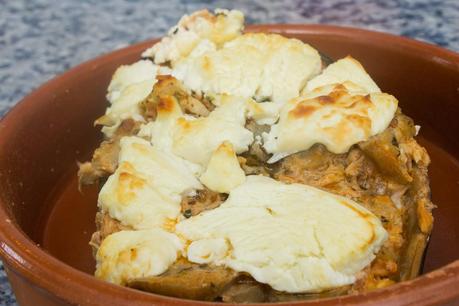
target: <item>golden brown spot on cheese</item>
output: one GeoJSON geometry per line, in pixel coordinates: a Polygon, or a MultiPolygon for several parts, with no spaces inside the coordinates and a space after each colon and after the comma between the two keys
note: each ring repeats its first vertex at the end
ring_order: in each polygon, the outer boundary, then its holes
{"type": "Polygon", "coordinates": [[[347,136],[352,132],[351,128],[349,127],[349,123],[344,120],[341,120],[337,125],[323,128],[324,131],[329,134],[332,139],[336,140],[337,143],[342,143],[347,136]]]}
{"type": "Polygon", "coordinates": [[[347,88],[342,84],[337,84],[334,88],[332,92],[333,93],[339,93],[346,92],[347,90],[347,88]]]}
{"type": "Polygon", "coordinates": [[[305,105],[304,103],[299,103],[294,109],[289,112],[289,117],[292,117],[297,119],[301,118],[305,118],[312,114],[317,108],[313,106],[309,105],[305,105]]]}
{"type": "Polygon", "coordinates": [[[322,105],[333,104],[335,102],[333,98],[327,95],[323,95],[325,96],[320,96],[315,99],[322,105]]]}
{"type": "Polygon", "coordinates": [[[335,87],[328,95],[329,96],[321,96],[324,97],[329,97],[327,98],[321,98],[324,99],[322,100],[327,99],[328,104],[337,104],[343,100],[344,98],[348,96],[348,93],[346,89],[343,85],[340,84],[336,86],[335,87]]]}
{"type": "Polygon", "coordinates": [[[117,261],[119,264],[124,263],[122,264],[129,263],[131,260],[131,250],[133,249],[128,249],[120,252],[118,256],[117,261]]]}
{"type": "Polygon", "coordinates": [[[204,259],[208,259],[210,257],[210,253],[208,253],[202,256],[200,256],[204,259]]]}
{"type": "Polygon", "coordinates": [[[171,80],[175,80],[175,77],[174,77],[170,75],[157,75],[156,78],[158,81],[155,86],[156,86],[160,85],[164,83],[164,81],[171,80]]]}
{"type": "Polygon", "coordinates": [[[162,228],[167,231],[171,232],[175,232],[175,228],[177,223],[177,219],[173,219],[167,218],[164,222],[162,228]]]}
{"type": "Polygon", "coordinates": [[[214,23],[217,21],[217,17],[209,12],[208,10],[203,10],[199,11],[196,11],[198,12],[192,14],[184,25],[186,27],[190,24],[192,24],[196,22],[196,19],[201,18],[206,20],[212,23],[214,23]]]}
{"type": "Polygon", "coordinates": [[[129,162],[125,161],[121,163],[120,168],[121,169],[128,172],[134,172],[135,170],[134,166],[129,162]]]}
{"type": "Polygon", "coordinates": [[[367,137],[370,135],[371,131],[371,121],[368,117],[357,115],[349,114],[351,115],[346,115],[346,119],[350,121],[355,125],[362,129],[367,137]]]}
{"type": "Polygon", "coordinates": [[[370,96],[366,95],[367,96],[358,95],[356,96],[349,96],[349,100],[348,101],[344,101],[344,108],[349,109],[355,109],[361,112],[366,114],[367,112],[368,107],[370,107],[374,104],[371,101],[370,96]]]}
{"type": "Polygon", "coordinates": [[[177,119],[177,123],[182,129],[186,131],[186,130],[190,130],[192,127],[192,126],[191,122],[190,122],[184,118],[183,119],[182,117],[177,119]]]}
{"type": "Polygon", "coordinates": [[[159,112],[166,113],[172,113],[176,104],[174,103],[177,103],[175,98],[173,96],[167,95],[165,96],[160,96],[159,102],[157,107],[157,111],[159,112]]]}
{"type": "Polygon", "coordinates": [[[143,179],[138,177],[129,172],[125,171],[121,171],[119,175],[119,188],[116,189],[116,193],[117,197],[121,204],[126,204],[131,201],[136,197],[135,189],[139,189],[144,187],[147,182],[143,179]]]}
{"type": "Polygon", "coordinates": [[[225,141],[219,146],[217,150],[220,152],[223,152],[229,155],[229,156],[233,156],[235,153],[233,147],[231,143],[227,141],[225,141]]]}
{"type": "Polygon", "coordinates": [[[250,107],[254,113],[259,114],[257,113],[262,113],[263,111],[263,110],[259,104],[259,103],[253,100],[251,101],[250,102],[250,107]]]}
{"type": "Polygon", "coordinates": [[[334,89],[334,91],[347,91],[346,85],[345,87],[343,84],[337,84],[334,89]]]}
{"type": "Polygon", "coordinates": [[[121,184],[125,184],[131,189],[141,188],[145,185],[146,181],[143,179],[135,176],[130,173],[126,172],[121,172],[119,176],[119,179],[121,184]]]}

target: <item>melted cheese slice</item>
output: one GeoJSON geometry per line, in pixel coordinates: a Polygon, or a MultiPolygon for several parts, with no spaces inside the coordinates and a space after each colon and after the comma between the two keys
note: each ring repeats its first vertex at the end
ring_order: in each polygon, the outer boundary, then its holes
{"type": "Polygon", "coordinates": [[[161,41],[145,51],[142,55],[144,57],[152,57],[156,64],[160,64],[169,62],[173,65],[179,60],[189,55],[200,43],[211,44],[215,48],[221,45],[225,42],[231,40],[241,34],[244,24],[244,16],[240,11],[234,10],[230,11],[226,10],[216,9],[214,15],[205,10],[198,11],[189,16],[185,15],[181,18],[178,24],[169,30],[168,36],[164,37],[161,41]]]}
{"type": "Polygon", "coordinates": [[[175,98],[171,97],[163,97],[160,102],[157,109],[158,114],[156,120],[142,126],[138,135],[149,138],[154,146],[162,150],[167,151],[193,163],[206,167],[213,153],[226,140],[236,153],[241,153],[247,150],[249,145],[253,142],[253,133],[245,128],[245,114],[247,111],[247,99],[233,96],[214,96],[215,102],[218,106],[206,117],[197,118],[183,114],[175,98]]]}
{"type": "Polygon", "coordinates": [[[150,61],[146,60],[142,60],[133,64],[120,66],[115,72],[108,87],[107,98],[112,105],[107,109],[106,114],[114,123],[127,118],[141,119],[140,112],[138,104],[148,96],[152,90],[153,86],[156,82],[156,77],[159,68],[150,61]]]}
{"type": "Polygon", "coordinates": [[[199,263],[209,263],[227,266],[237,271],[247,272],[258,281],[269,285],[276,290],[295,293],[300,292],[315,292],[353,283],[356,279],[356,274],[370,263],[388,235],[377,217],[351,200],[309,186],[298,184],[288,185],[263,176],[248,176],[245,183],[232,190],[227,201],[217,208],[180,222],[175,228],[178,235],[192,242],[187,249],[188,260],[199,263]]]}
{"type": "Polygon", "coordinates": [[[223,142],[214,152],[211,157],[206,170],[201,176],[200,180],[205,186],[214,191],[221,193],[228,193],[233,189],[245,181],[245,173],[241,168],[239,162],[230,142],[223,142]]]}
{"type": "Polygon", "coordinates": [[[185,86],[192,90],[209,94],[229,94],[248,98],[253,96],[257,100],[270,100],[277,103],[283,103],[289,99],[298,96],[306,81],[320,72],[321,66],[321,60],[317,51],[308,45],[296,39],[289,39],[275,34],[249,33],[238,37],[225,44],[223,48],[213,51],[203,52],[199,55],[187,58],[177,63],[173,70],[173,74],[177,79],[182,80],[185,86]]]}
{"type": "Polygon", "coordinates": [[[175,235],[159,229],[149,229],[151,230],[129,231],[122,231],[109,235],[102,243],[96,255],[97,265],[95,275],[99,278],[112,283],[123,285],[134,279],[159,275],[167,270],[171,264],[175,262],[183,247],[182,243],[179,238],[175,235]]]}
{"type": "Polygon", "coordinates": [[[121,150],[119,154],[119,163],[127,162],[131,163],[136,168],[138,172],[150,177],[158,190],[162,193],[172,197],[189,192],[194,189],[198,189],[202,187],[196,177],[201,171],[201,167],[168,153],[158,149],[147,141],[137,137],[123,137],[120,142],[121,150]]]}
{"type": "Polygon", "coordinates": [[[137,137],[123,137],[120,142],[121,150],[119,156],[119,166],[114,174],[110,176],[99,193],[98,205],[103,211],[107,211],[110,216],[135,229],[149,229],[157,227],[168,229],[173,225],[180,214],[180,203],[182,195],[203,187],[196,178],[201,168],[172,154],[164,152],[155,148],[147,141],[137,137]]]}
{"type": "Polygon", "coordinates": [[[104,116],[95,122],[104,125],[102,131],[107,137],[111,138],[122,121],[126,119],[131,118],[137,121],[144,121],[140,113],[139,104],[142,101],[150,94],[156,81],[156,76],[162,69],[151,62],[152,61],[142,60],[130,65],[122,65],[116,70],[108,87],[107,98],[110,103],[110,107],[108,107],[104,116]]]}
{"type": "Polygon", "coordinates": [[[253,142],[253,133],[245,128],[246,99],[232,96],[218,96],[218,102],[219,106],[210,113],[208,117],[195,118],[189,117],[182,117],[177,120],[173,133],[173,152],[179,156],[191,162],[206,166],[212,154],[224,141],[228,141],[233,146],[234,150],[238,154],[248,150],[248,146],[253,142]]]}
{"type": "Polygon", "coordinates": [[[184,115],[177,100],[171,96],[161,97],[156,109],[157,115],[155,120],[141,126],[138,136],[145,137],[150,140],[154,147],[167,152],[171,152],[173,143],[173,133],[179,118],[184,117],[184,115]]]}
{"type": "Polygon", "coordinates": [[[348,56],[331,64],[324,69],[321,74],[309,81],[303,91],[304,95],[317,88],[333,84],[340,84],[348,81],[361,87],[366,93],[379,93],[381,91],[365,70],[362,64],[350,56],[348,56]]]}
{"type": "Polygon", "coordinates": [[[253,99],[249,99],[247,105],[247,117],[253,119],[257,124],[261,125],[265,124],[270,125],[274,124],[277,120],[279,116],[280,110],[284,103],[266,102],[257,102],[253,99]]]}
{"type": "Polygon", "coordinates": [[[361,88],[350,82],[345,82],[344,84],[330,85],[314,89],[311,93],[290,101],[282,108],[279,122],[271,127],[270,132],[263,135],[265,151],[273,154],[268,163],[275,162],[291,154],[301,151],[306,150],[316,143],[321,143],[331,152],[338,154],[347,152],[351,146],[385,130],[390,123],[396,111],[398,102],[393,96],[382,93],[373,93],[369,94],[361,88]]]}
{"type": "Polygon", "coordinates": [[[230,247],[226,240],[222,238],[211,238],[209,239],[201,239],[190,243],[186,251],[188,260],[195,263],[204,264],[211,264],[219,261],[227,255],[230,247]]]}
{"type": "Polygon", "coordinates": [[[112,105],[107,109],[106,115],[112,120],[117,123],[123,120],[128,118],[132,118],[139,121],[143,121],[143,118],[140,113],[139,104],[141,102],[151,93],[155,80],[148,80],[137,83],[127,86],[114,101],[112,105]]]}
{"type": "Polygon", "coordinates": [[[150,61],[148,60],[141,60],[130,65],[123,65],[117,68],[117,69],[113,75],[110,83],[108,87],[107,98],[110,103],[115,103],[125,89],[130,86],[134,84],[141,83],[147,81],[154,82],[159,68],[150,61]]]}

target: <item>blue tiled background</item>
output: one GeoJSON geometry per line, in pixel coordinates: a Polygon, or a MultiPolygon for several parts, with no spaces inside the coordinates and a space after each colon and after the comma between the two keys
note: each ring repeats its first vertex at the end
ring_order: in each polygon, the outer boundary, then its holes
{"type": "MultiPolygon", "coordinates": [[[[444,1],[434,0],[381,0],[377,1],[347,0],[302,1],[298,0],[271,1],[261,0],[252,1],[234,0],[203,1],[169,0],[164,1],[120,0],[103,1],[89,0],[80,1],[66,0],[0,0],[0,116],[4,115],[9,109],[25,95],[47,80],[77,64],[96,56],[146,39],[160,36],[184,14],[203,8],[237,8],[245,12],[247,23],[322,23],[352,26],[387,32],[410,37],[439,45],[459,53],[459,0],[444,1]]],[[[0,264],[0,305],[15,305],[15,300],[0,264]]]]}

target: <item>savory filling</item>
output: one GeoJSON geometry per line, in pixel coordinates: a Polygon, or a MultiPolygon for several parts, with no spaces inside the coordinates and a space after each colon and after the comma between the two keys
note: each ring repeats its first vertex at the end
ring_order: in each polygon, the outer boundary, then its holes
{"type": "Polygon", "coordinates": [[[91,241],[97,263],[96,276],[110,282],[155,293],[191,299],[231,302],[267,302],[317,298],[371,290],[415,277],[419,272],[422,257],[433,222],[427,168],[430,162],[428,154],[414,139],[419,129],[410,118],[402,114],[395,97],[382,92],[357,60],[347,56],[325,67],[318,52],[303,42],[273,34],[243,34],[243,15],[237,11],[216,10],[215,15],[203,10],[183,17],[164,39],[143,53],[144,59],[117,69],[108,88],[107,100],[111,103],[104,116],[96,120],[105,135],[105,139],[94,153],[91,161],[80,165],[80,185],[101,183],[96,220],[98,229],[91,241]]]}

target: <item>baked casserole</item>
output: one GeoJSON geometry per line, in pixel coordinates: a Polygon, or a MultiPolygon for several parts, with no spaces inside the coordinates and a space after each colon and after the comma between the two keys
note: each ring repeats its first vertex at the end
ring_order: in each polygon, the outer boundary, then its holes
{"type": "Polygon", "coordinates": [[[104,115],[95,121],[101,125],[104,139],[90,161],[80,164],[79,177],[81,185],[100,184],[96,222],[98,229],[90,241],[97,262],[96,277],[113,283],[159,294],[190,299],[231,302],[275,302],[325,297],[369,291],[415,277],[419,271],[433,221],[427,168],[430,161],[427,152],[414,138],[420,129],[401,110],[395,97],[382,91],[357,60],[349,56],[329,63],[316,49],[301,41],[276,34],[243,33],[244,17],[240,11],[216,10],[214,14],[204,10],[183,17],[162,40],[146,50],[138,62],[117,68],[108,87],[107,98],[110,104],[104,115]]]}

